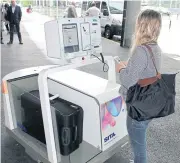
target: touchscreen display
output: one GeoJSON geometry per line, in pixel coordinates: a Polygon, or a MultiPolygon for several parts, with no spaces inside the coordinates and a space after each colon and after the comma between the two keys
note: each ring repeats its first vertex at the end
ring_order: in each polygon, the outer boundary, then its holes
{"type": "Polygon", "coordinates": [[[64,51],[65,53],[69,53],[78,52],[79,51],[79,47],[78,34],[77,24],[66,24],[62,25],[63,40],[64,44],[64,51]]]}

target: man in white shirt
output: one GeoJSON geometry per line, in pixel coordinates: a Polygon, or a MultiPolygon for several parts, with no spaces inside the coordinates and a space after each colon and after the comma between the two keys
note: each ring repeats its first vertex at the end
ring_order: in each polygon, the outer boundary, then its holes
{"type": "Polygon", "coordinates": [[[86,11],[86,15],[90,17],[100,17],[100,11],[96,6],[95,2],[94,1],[91,5],[91,7],[86,11]]]}
{"type": "Polygon", "coordinates": [[[15,1],[12,1],[12,13],[14,14],[16,6],[16,5],[15,1]]]}

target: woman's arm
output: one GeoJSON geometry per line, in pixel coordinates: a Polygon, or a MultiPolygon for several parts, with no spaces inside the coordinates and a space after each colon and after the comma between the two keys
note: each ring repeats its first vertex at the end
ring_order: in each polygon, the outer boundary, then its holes
{"type": "Polygon", "coordinates": [[[147,59],[147,55],[145,49],[142,49],[144,48],[140,46],[136,48],[133,55],[132,56],[129,61],[126,68],[121,70],[119,74],[120,74],[120,81],[122,85],[123,86],[128,89],[130,87],[136,84],[137,82],[140,78],[142,73],[146,68],[148,63],[147,59]]]}
{"type": "Polygon", "coordinates": [[[119,72],[123,69],[125,69],[128,63],[127,61],[122,61],[116,65],[116,72],[119,72]]]}

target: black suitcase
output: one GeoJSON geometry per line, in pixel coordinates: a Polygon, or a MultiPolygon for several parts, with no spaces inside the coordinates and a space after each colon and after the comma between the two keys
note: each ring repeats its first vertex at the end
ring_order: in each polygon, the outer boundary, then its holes
{"type": "MultiPolygon", "coordinates": [[[[65,100],[58,98],[54,99],[56,100],[51,101],[51,107],[54,107],[53,111],[55,111],[55,115],[57,124],[58,137],[59,141],[60,151],[62,155],[68,155],[78,148],[80,143],[82,142],[83,136],[83,109],[79,106],[65,100]]],[[[21,95],[21,105],[24,110],[24,116],[25,121],[23,123],[23,128],[24,126],[26,132],[33,137],[46,144],[45,137],[43,122],[41,108],[39,97],[39,92],[40,91],[36,90],[28,93],[25,93],[21,95]]],[[[52,96],[51,94],[50,97],[52,96]]]]}
{"type": "Polygon", "coordinates": [[[37,91],[30,91],[32,92],[22,94],[21,97],[21,106],[24,111],[24,122],[22,122],[23,126],[24,127],[26,132],[33,137],[37,139],[43,143],[46,144],[45,137],[43,122],[43,120],[42,115],[40,102],[39,97],[39,92],[37,91]]]}

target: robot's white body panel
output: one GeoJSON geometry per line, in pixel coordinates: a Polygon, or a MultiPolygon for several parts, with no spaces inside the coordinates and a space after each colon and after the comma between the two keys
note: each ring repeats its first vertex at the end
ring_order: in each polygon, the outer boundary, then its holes
{"type": "Polygon", "coordinates": [[[65,99],[67,99],[83,107],[85,112],[84,111],[85,116],[84,123],[84,134],[83,136],[85,140],[91,144],[96,147],[101,147],[102,146],[101,150],[106,150],[125,136],[127,135],[126,126],[126,106],[124,101],[122,97],[120,96],[119,91],[120,85],[115,83],[111,83],[107,80],[91,74],[73,69],[62,71],[63,72],[52,73],[49,77],[50,81],[49,82],[49,90],[54,90],[53,94],[58,94],[65,99]],[[117,116],[113,116],[109,114],[106,107],[112,107],[112,109],[119,109],[119,112],[117,116]],[[89,101],[85,98],[84,94],[94,97],[96,102],[89,101]],[[65,93],[67,89],[63,89],[63,84],[71,88],[68,93],[65,93]],[[59,87],[59,91],[57,91],[58,83],[62,83],[61,87],[59,87]],[[72,95],[73,89],[79,90],[72,95]],[[91,129],[86,126],[92,127],[91,129]],[[68,96],[71,94],[72,96],[68,96]]]}

